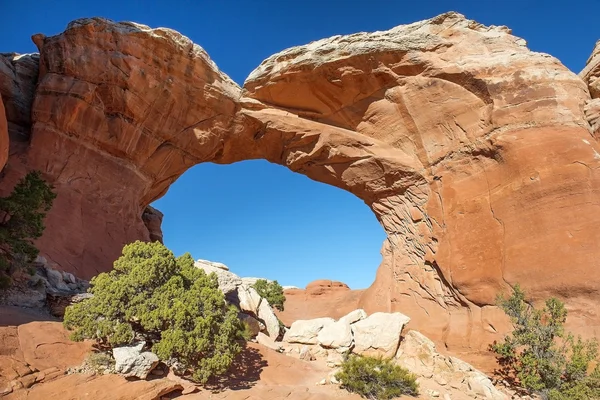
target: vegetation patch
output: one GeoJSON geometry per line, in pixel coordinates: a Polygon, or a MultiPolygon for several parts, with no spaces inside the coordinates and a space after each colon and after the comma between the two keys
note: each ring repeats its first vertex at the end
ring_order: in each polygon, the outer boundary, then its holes
{"type": "Polygon", "coordinates": [[[56,195],[53,191],[53,187],[46,182],[39,171],[32,171],[18,182],[9,196],[0,198],[0,289],[7,288],[11,282],[10,276],[21,269],[26,269],[39,253],[33,242],[41,236],[45,228],[44,219],[51,207],[56,195]]]}
{"type": "Polygon", "coordinates": [[[253,286],[253,287],[261,297],[266,298],[269,304],[280,311],[284,311],[284,304],[286,299],[282,287],[276,280],[271,282],[264,279],[258,279],[253,286]]]}
{"type": "Polygon", "coordinates": [[[501,377],[530,394],[538,394],[542,399],[555,400],[583,400],[600,399],[600,366],[598,358],[598,342],[594,340],[584,340],[580,337],[575,338],[572,334],[565,332],[564,325],[567,315],[564,303],[555,298],[548,299],[542,309],[537,309],[526,302],[525,294],[517,284],[509,298],[499,297],[498,304],[512,320],[514,330],[500,343],[495,342],[491,347],[501,367],[498,372],[501,377]]]}
{"type": "Polygon", "coordinates": [[[244,339],[244,326],[238,318],[236,307],[227,305],[223,293],[219,290],[216,274],[207,275],[203,270],[194,267],[194,261],[189,253],[177,258],[160,242],[146,243],[138,241],[124,247],[122,256],[114,263],[114,269],[110,272],[100,274],[92,279],[89,291],[94,297],[68,307],[65,312],[64,325],[72,331],[73,340],[94,339],[101,347],[110,348],[129,344],[143,339],[152,346],[152,351],[167,365],[176,365],[194,381],[205,383],[208,379],[225,373],[241,350],[244,339]]]}
{"type": "Polygon", "coordinates": [[[395,398],[404,395],[418,396],[418,385],[416,376],[412,374],[406,369],[394,364],[392,360],[374,357],[362,356],[351,354],[344,361],[341,366],[341,370],[335,376],[337,380],[341,382],[341,387],[352,393],[356,393],[365,398],[386,400],[395,398]]]}

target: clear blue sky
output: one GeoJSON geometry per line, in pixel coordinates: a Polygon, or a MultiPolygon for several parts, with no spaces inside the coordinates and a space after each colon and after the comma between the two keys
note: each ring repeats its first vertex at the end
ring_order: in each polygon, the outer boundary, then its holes
{"type": "MultiPolygon", "coordinates": [[[[56,0],[50,1],[0,0],[0,52],[36,52],[29,36],[39,32],[50,35],[61,32],[69,21],[80,17],[101,16],[116,20],[136,21],[153,27],[164,26],[181,32],[203,47],[222,70],[239,83],[266,57],[285,48],[337,34],[381,30],[427,18],[453,9],[484,24],[508,25],[515,35],[525,38],[532,50],[550,53],[576,72],[580,71],[600,34],[600,0],[580,0],[575,2],[519,0],[491,1],[312,0],[294,1],[289,0],[133,1],[128,0],[78,1],[56,0]]],[[[243,276],[261,276],[279,280],[282,284],[302,286],[315,279],[324,278],[344,281],[354,289],[370,286],[381,258],[379,251],[385,234],[366,205],[351,195],[263,161],[248,161],[228,166],[204,164],[190,170],[173,185],[167,195],[154,204],[165,213],[163,228],[167,244],[177,255],[189,250],[194,257],[224,262],[235,272],[243,276]]]]}

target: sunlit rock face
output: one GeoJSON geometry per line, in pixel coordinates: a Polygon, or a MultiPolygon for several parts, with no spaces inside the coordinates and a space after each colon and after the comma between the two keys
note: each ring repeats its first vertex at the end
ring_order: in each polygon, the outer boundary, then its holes
{"type": "Polygon", "coordinates": [[[550,55],[532,52],[505,27],[485,27],[454,12],[380,32],[335,37],[288,49],[267,59],[249,76],[242,89],[220,72],[202,49],[174,31],[97,19],[76,20],[60,36],[33,38],[40,49],[39,80],[31,106],[31,144],[17,161],[8,163],[5,182],[27,169],[40,168],[59,193],[40,244],[43,253],[63,268],[84,277],[109,269],[124,243],[151,237],[141,217],[148,203],[161,196],[186,169],[201,162],[229,163],[261,157],[355,194],[369,205],[388,235],[382,249],[383,260],[372,287],[363,294],[359,305],[369,311],[400,311],[411,318],[411,326],[451,348],[480,349],[506,327],[506,321],[492,304],[496,294],[519,282],[536,301],[554,294],[566,299],[574,327],[586,325],[590,334],[600,327],[600,264],[600,193],[600,149],[589,124],[593,71],[578,77],[550,55]]]}

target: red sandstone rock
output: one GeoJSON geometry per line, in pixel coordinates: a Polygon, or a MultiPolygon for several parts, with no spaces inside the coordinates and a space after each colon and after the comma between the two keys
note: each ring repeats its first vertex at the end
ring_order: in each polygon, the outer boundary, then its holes
{"type": "MultiPolygon", "coordinates": [[[[363,294],[359,305],[370,311],[400,311],[411,318],[411,327],[456,351],[482,348],[506,328],[506,320],[493,304],[496,294],[519,282],[535,301],[555,294],[566,300],[570,313],[569,325],[590,335],[599,334],[600,231],[600,146],[590,133],[594,105],[597,59],[594,55],[580,79],[551,56],[532,52],[505,27],[488,27],[449,12],[435,18],[381,32],[338,36],[286,50],[265,60],[247,79],[242,91],[214,66],[202,49],[174,31],[96,19],[77,20],[64,33],[50,38],[34,37],[41,51],[39,81],[35,94],[14,95],[26,86],[0,87],[8,111],[7,98],[32,98],[32,143],[21,155],[10,156],[3,191],[23,171],[39,167],[60,193],[39,244],[43,254],[66,270],[85,278],[110,268],[124,243],[151,236],[141,217],[149,203],[162,195],[176,178],[191,166],[204,161],[227,163],[260,157],[355,194],[369,205],[388,235],[382,249],[383,260],[373,285],[363,294]]],[[[10,134],[13,119],[7,110],[10,134]]]]}
{"type": "Polygon", "coordinates": [[[284,291],[286,299],[284,311],[275,310],[276,315],[286,326],[290,326],[295,320],[305,320],[326,317],[337,319],[358,308],[358,303],[365,290],[352,290],[345,284],[341,282],[328,280],[317,280],[308,284],[305,289],[289,289],[284,291]]]}
{"type": "Polygon", "coordinates": [[[9,148],[9,144],[8,129],[5,111],[2,99],[0,96],[0,171],[3,169],[8,159],[9,148]]]}
{"type": "Polygon", "coordinates": [[[163,235],[162,231],[161,226],[163,215],[160,211],[151,206],[147,206],[142,215],[142,219],[149,233],[149,237],[150,241],[158,241],[163,244],[163,235]]]}

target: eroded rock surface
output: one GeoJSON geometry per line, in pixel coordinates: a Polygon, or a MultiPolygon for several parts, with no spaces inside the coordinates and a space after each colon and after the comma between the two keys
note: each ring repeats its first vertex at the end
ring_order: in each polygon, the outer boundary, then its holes
{"type": "Polygon", "coordinates": [[[360,305],[368,311],[400,311],[411,317],[411,325],[449,348],[483,348],[508,325],[493,304],[496,294],[519,282],[535,302],[554,294],[565,299],[570,311],[570,325],[588,334],[599,334],[600,230],[600,146],[590,133],[597,114],[596,92],[598,58],[597,49],[580,78],[549,55],[533,52],[506,27],[486,27],[453,12],[386,31],[332,37],[285,50],[265,60],[248,78],[242,90],[216,67],[201,48],[173,30],[93,18],[74,21],[57,37],[33,37],[40,50],[38,86],[32,56],[3,56],[0,85],[10,135],[17,131],[32,139],[29,146],[9,158],[3,190],[27,169],[40,169],[60,193],[48,218],[46,233],[37,244],[51,261],[84,278],[109,269],[125,242],[151,239],[141,215],[187,168],[204,161],[223,163],[262,158],[355,194],[369,205],[387,233],[376,281],[362,296],[360,305]]]}

